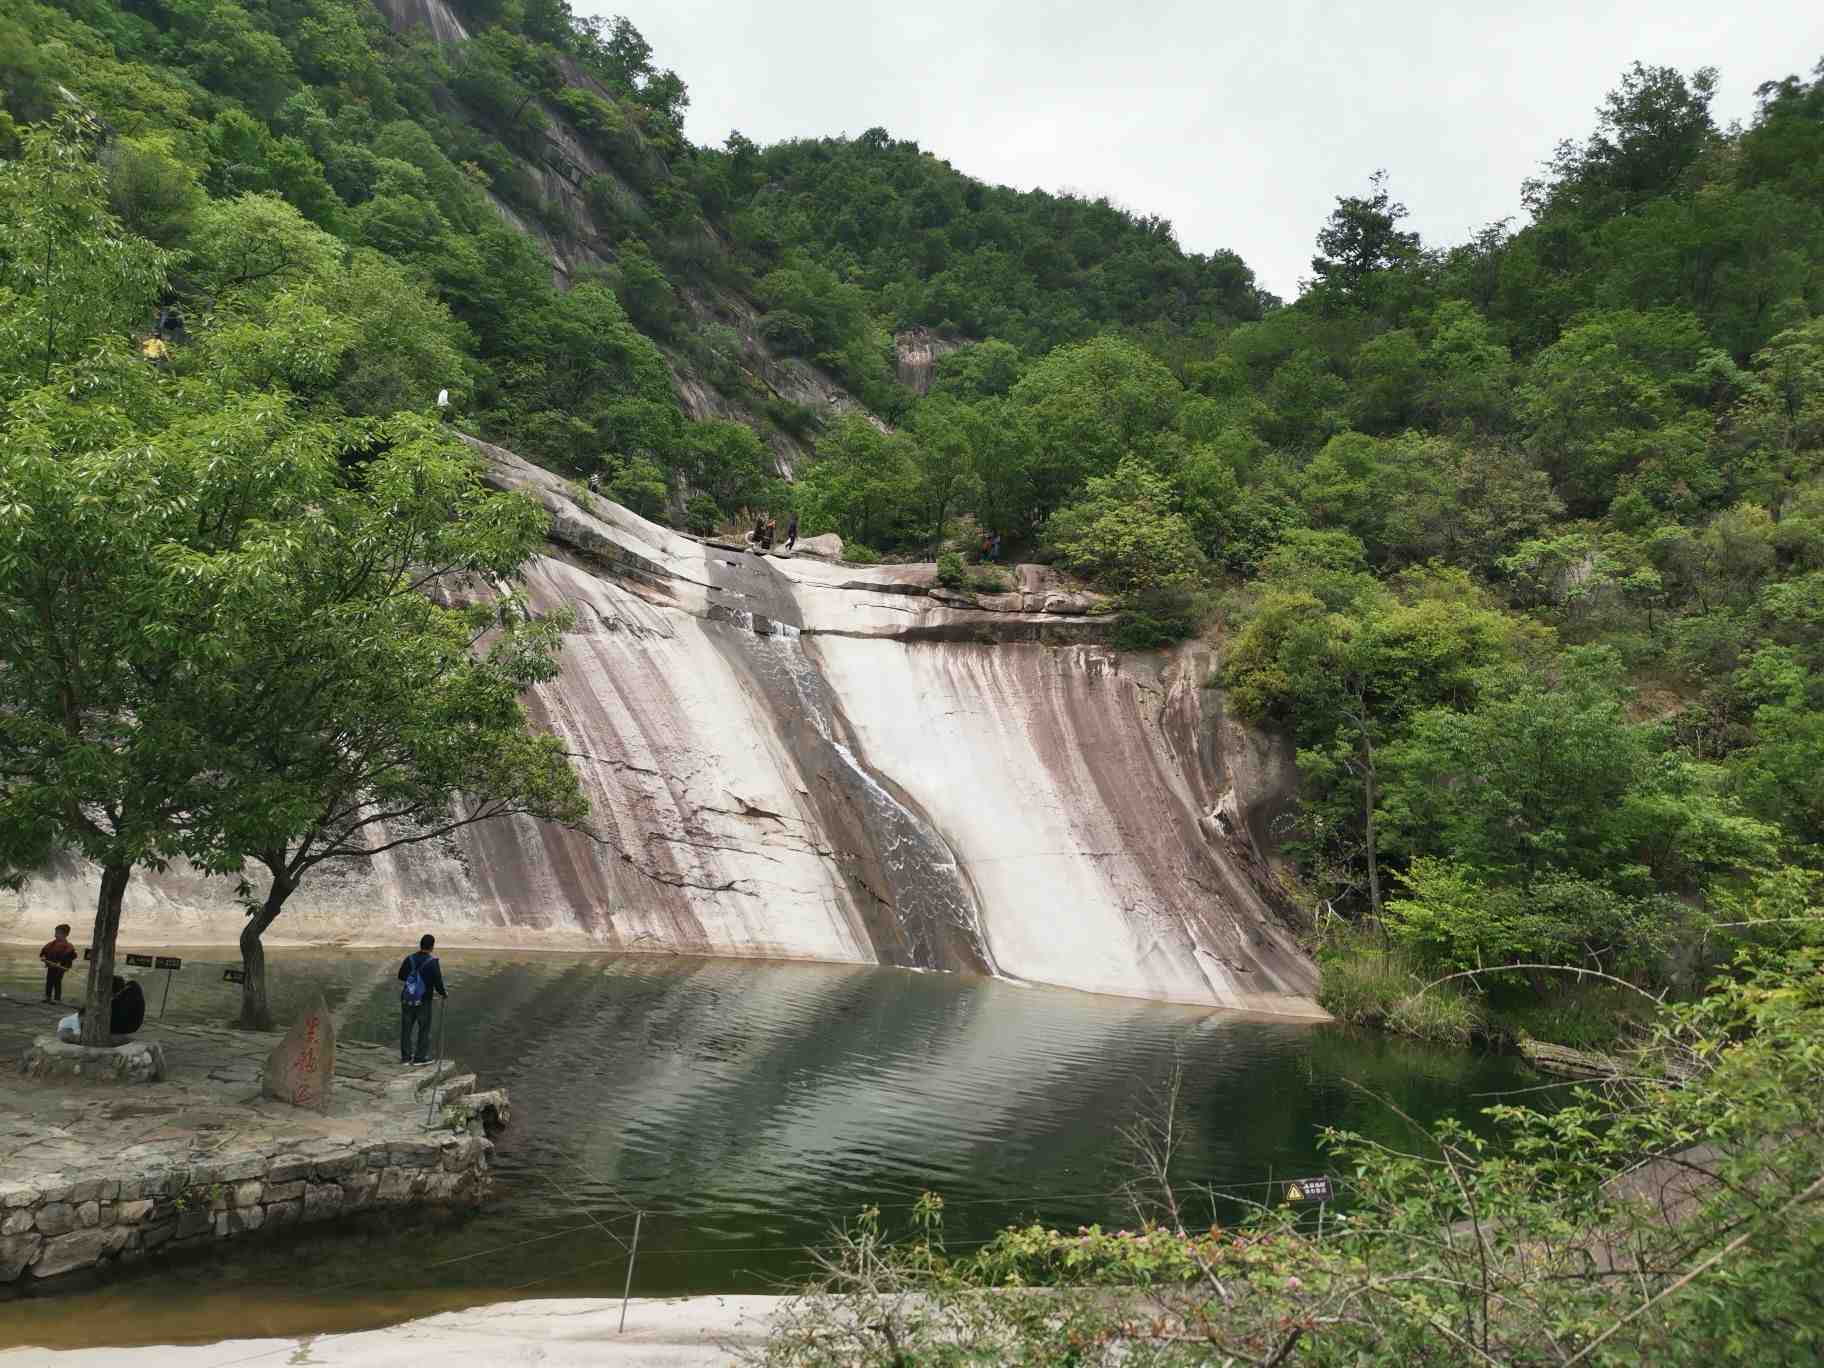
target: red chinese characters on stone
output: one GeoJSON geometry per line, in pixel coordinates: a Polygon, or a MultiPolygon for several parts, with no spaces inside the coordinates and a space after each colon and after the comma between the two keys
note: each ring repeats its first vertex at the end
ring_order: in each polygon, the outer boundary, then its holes
{"type": "Polygon", "coordinates": [[[268,1057],[262,1090],[264,1095],[300,1107],[326,1111],[330,1100],[334,1073],[335,1027],[321,996],[292,1027],[268,1057]]]}

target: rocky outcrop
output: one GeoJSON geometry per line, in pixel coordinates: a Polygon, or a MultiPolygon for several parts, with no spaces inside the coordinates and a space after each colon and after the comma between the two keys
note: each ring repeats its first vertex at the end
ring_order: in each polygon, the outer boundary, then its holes
{"type": "MultiPolygon", "coordinates": [[[[1126,655],[1105,644],[1113,617],[1039,567],[1025,567],[992,605],[939,589],[930,566],[866,566],[756,555],[672,533],[604,500],[575,496],[560,478],[479,442],[498,483],[536,497],[553,515],[551,551],[531,567],[525,588],[534,610],[574,612],[560,679],[528,696],[532,714],[574,753],[594,808],[593,830],[577,834],[522,821],[483,824],[439,845],[404,848],[303,885],[272,934],[280,938],[385,940],[429,922],[462,927],[461,939],[881,963],[976,972],[1101,992],[1310,1016],[1316,973],[1279,920],[1261,815],[1286,800],[1292,764],[1283,746],[1235,727],[1206,683],[1214,663],[1209,647],[1126,655]]],[[[215,887],[179,870],[135,880],[128,893],[127,939],[229,939],[241,920],[227,880],[215,887]]],[[[71,869],[26,888],[35,921],[88,899],[86,874],[71,869]]]]}
{"type": "Polygon", "coordinates": [[[945,338],[927,328],[914,328],[899,332],[895,337],[896,369],[899,382],[920,395],[928,393],[934,380],[936,367],[942,357],[959,349],[964,344],[954,339],[945,338]]]}

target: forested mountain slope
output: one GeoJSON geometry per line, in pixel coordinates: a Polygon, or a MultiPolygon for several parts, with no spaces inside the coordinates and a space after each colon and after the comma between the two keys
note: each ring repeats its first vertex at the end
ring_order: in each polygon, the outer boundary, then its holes
{"type": "MultiPolygon", "coordinates": [[[[1304,803],[1282,833],[1300,894],[1326,921],[1380,920],[1402,953],[1429,968],[1573,958],[1653,981],[1688,982],[1717,946],[1711,923],[1776,919],[1811,895],[1824,838],[1824,66],[1769,80],[1747,127],[1718,128],[1708,111],[1716,74],[1633,66],[1595,116],[1516,193],[1527,215],[1454,246],[1419,242],[1385,178],[1338,199],[1297,302],[1267,298],[1232,254],[1185,255],[1164,223],[1075,198],[986,187],[883,131],[762,148],[735,134],[720,148],[692,147],[680,131],[687,92],[627,22],[578,21],[561,1],[176,0],[172,3],[0,0],[1,154],[19,156],[31,127],[87,115],[71,143],[99,164],[121,229],[174,253],[162,304],[183,314],[166,363],[181,375],[197,336],[237,383],[325,415],[384,415],[450,388],[462,423],[569,476],[600,471],[612,496],[638,512],[703,531],[759,506],[844,534],[857,558],[942,550],[945,582],[970,584],[962,558],[990,532],[1121,597],[1130,649],[1200,634],[1224,641],[1222,679],[1245,714],[1286,728],[1299,744],[1304,803]]],[[[82,326],[30,335],[0,322],[19,374],[46,379],[77,356],[82,326]]],[[[58,289],[58,268],[0,236],[7,289],[23,299],[58,289]]]]}

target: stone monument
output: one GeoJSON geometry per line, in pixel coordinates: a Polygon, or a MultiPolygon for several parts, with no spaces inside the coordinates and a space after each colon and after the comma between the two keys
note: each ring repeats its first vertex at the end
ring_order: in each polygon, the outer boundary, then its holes
{"type": "Polygon", "coordinates": [[[335,1059],[335,1027],[324,999],[320,994],[268,1056],[262,1083],[262,1094],[293,1105],[321,1111],[327,1110],[331,1096],[335,1059]]]}

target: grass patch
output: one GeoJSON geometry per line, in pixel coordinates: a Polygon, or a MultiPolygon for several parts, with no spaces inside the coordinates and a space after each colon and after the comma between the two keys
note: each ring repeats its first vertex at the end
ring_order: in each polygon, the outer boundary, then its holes
{"type": "Polygon", "coordinates": [[[1652,1014],[1651,1005],[1638,995],[1604,983],[1571,983],[1540,995],[1518,990],[1492,991],[1487,1005],[1491,1029],[1517,1039],[1520,1035],[1576,1049],[1607,1052],[1635,1041],[1652,1014]]]}
{"type": "Polygon", "coordinates": [[[1467,1045],[1485,1029],[1482,1002],[1452,982],[1418,994],[1432,976],[1424,975],[1413,961],[1400,952],[1384,948],[1364,935],[1338,942],[1320,957],[1321,978],[1318,1003],[1340,1020],[1443,1044],[1467,1045]]]}

